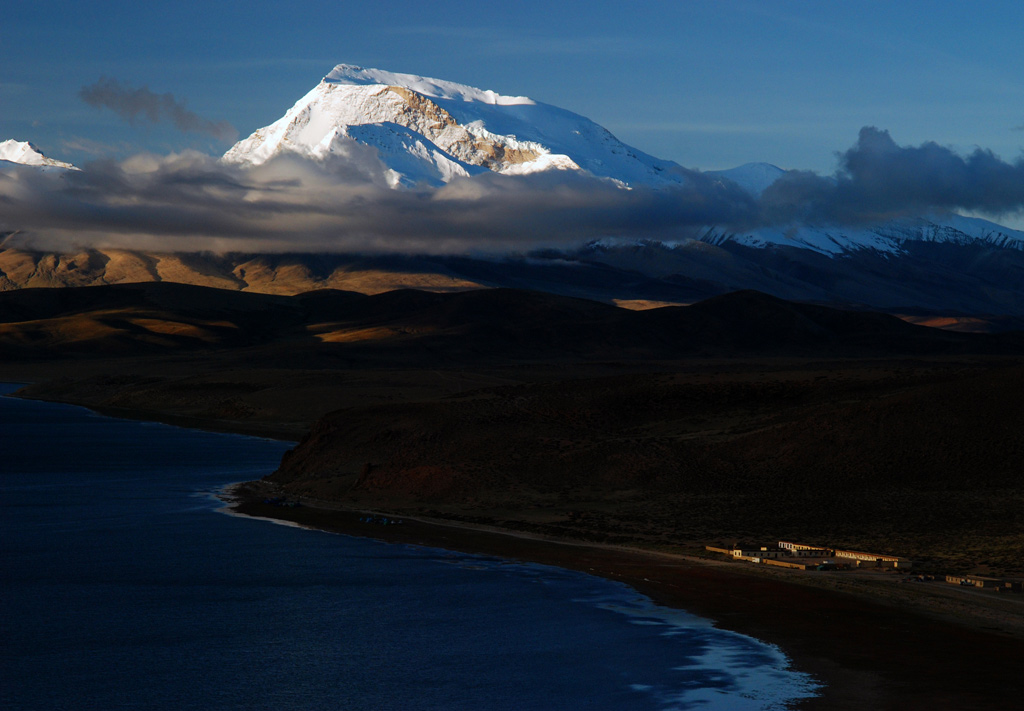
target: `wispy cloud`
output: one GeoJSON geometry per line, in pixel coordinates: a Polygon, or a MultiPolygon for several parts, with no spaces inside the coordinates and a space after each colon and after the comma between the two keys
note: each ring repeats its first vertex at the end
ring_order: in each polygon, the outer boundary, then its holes
{"type": "Polygon", "coordinates": [[[79,93],[80,98],[91,106],[111,109],[126,121],[133,122],[142,119],[152,123],[169,122],[181,131],[206,134],[218,139],[228,141],[237,139],[238,131],[226,121],[212,121],[204,118],[186,108],[184,104],[169,93],[158,94],[145,87],[132,88],[122,84],[115,79],[104,77],[94,84],[83,87],[79,93]]]}
{"type": "Polygon", "coordinates": [[[66,152],[79,152],[88,155],[98,157],[120,154],[124,154],[132,150],[131,144],[124,142],[117,144],[107,143],[79,136],[76,136],[61,140],[61,149],[66,152]]]}

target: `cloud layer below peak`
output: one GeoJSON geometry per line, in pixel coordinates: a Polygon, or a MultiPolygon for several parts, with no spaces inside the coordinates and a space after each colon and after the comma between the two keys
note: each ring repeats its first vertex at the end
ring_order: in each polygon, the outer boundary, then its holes
{"type": "Polygon", "coordinates": [[[555,170],[523,176],[488,174],[458,179],[439,188],[389,189],[386,168],[372,148],[353,143],[349,152],[318,161],[283,154],[259,166],[239,166],[194,151],[164,156],[141,154],[120,162],[102,160],[85,165],[81,172],[43,172],[10,163],[0,169],[0,232],[16,232],[17,244],[49,249],[94,246],[169,251],[308,251],[439,254],[524,252],[540,248],[571,248],[592,240],[617,237],[669,241],[684,239],[709,224],[740,232],[765,226],[863,223],[937,210],[968,210],[1007,215],[1024,209],[1024,158],[1011,164],[980,148],[966,157],[931,142],[917,147],[899,147],[886,132],[866,126],[854,146],[840,155],[840,168],[832,177],[797,171],[788,172],[756,198],[731,182],[695,171],[686,171],[686,185],[670,189],[624,188],[579,172],[555,170]]]}

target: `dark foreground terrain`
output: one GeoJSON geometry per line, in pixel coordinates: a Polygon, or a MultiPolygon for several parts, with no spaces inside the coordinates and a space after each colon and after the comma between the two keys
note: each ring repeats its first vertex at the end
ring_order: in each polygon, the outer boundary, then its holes
{"type": "Polygon", "coordinates": [[[1024,575],[1024,477],[1024,406],[1024,333],[961,334],[909,324],[891,316],[797,304],[753,292],[739,292],[690,306],[634,311],[580,299],[507,289],[441,294],[405,290],[373,295],[327,290],[290,297],[243,293],[166,283],[0,292],[0,348],[7,376],[35,381],[26,396],[69,400],[109,411],[302,440],[271,479],[287,492],[362,506],[386,507],[588,540],[673,548],[723,542],[801,539],[896,553],[953,572],[1024,575]]]}
{"type": "Polygon", "coordinates": [[[708,612],[728,626],[731,608],[739,627],[799,649],[813,629],[786,638],[799,615],[778,609],[810,595],[828,610],[828,635],[851,635],[845,658],[825,643],[805,647],[803,660],[835,684],[866,687],[840,705],[834,694],[823,708],[941,708],[942,699],[999,706],[1014,688],[995,689],[1007,662],[1024,658],[1024,617],[1017,596],[950,597],[936,587],[899,585],[894,576],[830,578],[730,567],[711,575],[696,558],[705,543],[796,539],[913,557],[920,571],[1024,576],[1024,444],[1024,339],[1019,333],[967,334],[915,326],[888,315],[795,304],[752,292],[731,293],[692,306],[633,311],[584,300],[507,289],[446,294],[400,291],[374,295],[326,290],[288,297],[155,283],[73,289],[30,289],[0,294],[0,378],[33,382],[21,395],[79,403],[101,411],[300,441],[262,487],[308,505],[295,509],[263,506],[264,488],[246,498],[245,510],[363,534],[349,512],[369,510],[428,520],[422,542],[480,550],[481,526],[525,534],[508,554],[531,558],[537,536],[597,546],[563,549],[551,562],[587,569],[585,551],[625,546],[671,556],[660,564],[633,551],[603,573],[647,585],[668,566],[678,587],[687,576],[708,585],[704,603],[652,591],[668,601],[708,612]],[[880,652],[887,635],[901,636],[900,654],[948,654],[934,643],[946,627],[897,622],[908,610],[989,631],[965,641],[980,666],[990,659],[983,689],[941,687],[943,672],[912,684],[891,675],[895,657],[880,652]],[[891,613],[841,611],[849,593],[894,606],[891,613]],[[884,632],[837,631],[862,613],[884,632]]]}
{"type": "Polygon", "coordinates": [[[1024,367],[977,369],[879,362],[870,367],[835,363],[789,364],[761,371],[631,374],[483,388],[429,402],[351,407],[324,417],[271,478],[287,492],[363,505],[419,510],[586,540],[676,548],[684,543],[787,540],[832,541],[838,546],[898,553],[938,568],[1024,576],[1024,484],[1022,480],[1024,367]]]}

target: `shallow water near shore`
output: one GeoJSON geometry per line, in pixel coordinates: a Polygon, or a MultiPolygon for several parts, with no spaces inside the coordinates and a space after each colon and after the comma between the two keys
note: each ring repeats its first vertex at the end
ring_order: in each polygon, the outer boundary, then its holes
{"type": "Polygon", "coordinates": [[[323,533],[222,514],[215,493],[229,482],[258,478],[272,470],[290,444],[102,417],[77,407],[0,398],[3,598],[0,707],[14,709],[175,708],[328,709],[770,709],[814,693],[808,676],[788,669],[785,657],[774,647],[724,630],[686,612],[657,606],[625,585],[558,568],[323,533]]]}

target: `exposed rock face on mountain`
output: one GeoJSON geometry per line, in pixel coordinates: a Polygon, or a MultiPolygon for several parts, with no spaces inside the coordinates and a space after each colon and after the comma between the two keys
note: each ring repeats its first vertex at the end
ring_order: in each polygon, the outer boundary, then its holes
{"type": "Polygon", "coordinates": [[[446,81],[340,64],[278,121],[253,133],[224,154],[228,162],[259,164],[276,155],[290,152],[321,159],[334,154],[352,158],[361,146],[373,146],[387,169],[391,186],[425,183],[436,185],[489,170],[506,174],[522,174],[555,169],[580,170],[625,184],[677,184],[683,181],[674,162],[656,159],[622,143],[604,128],[577,114],[523,97],[513,97],[446,81]]]}

